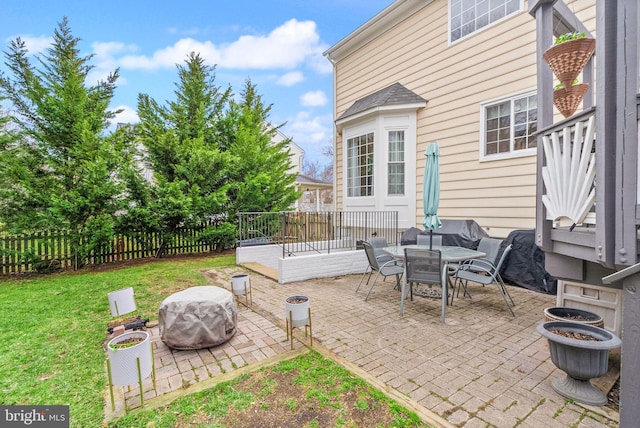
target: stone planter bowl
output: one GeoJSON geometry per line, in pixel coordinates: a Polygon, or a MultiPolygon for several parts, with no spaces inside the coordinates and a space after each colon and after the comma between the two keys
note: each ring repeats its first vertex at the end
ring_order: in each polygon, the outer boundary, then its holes
{"type": "Polygon", "coordinates": [[[579,402],[590,405],[601,405],[606,404],[607,398],[605,394],[590,383],[590,379],[602,376],[608,372],[608,363],[609,351],[621,346],[621,340],[614,334],[596,326],[567,321],[550,321],[538,325],[537,332],[548,340],[552,362],[567,375],[565,379],[557,379],[552,382],[553,389],[560,394],[579,402]],[[591,335],[598,339],[597,341],[583,340],[553,333],[554,330],[591,335]]]}
{"type": "Polygon", "coordinates": [[[552,307],[544,309],[544,313],[545,321],[562,321],[575,322],[588,325],[592,325],[597,327],[604,328],[604,320],[601,316],[592,312],[580,309],[564,307],[552,307]],[[580,319],[571,319],[573,318],[582,318],[580,319]]]}

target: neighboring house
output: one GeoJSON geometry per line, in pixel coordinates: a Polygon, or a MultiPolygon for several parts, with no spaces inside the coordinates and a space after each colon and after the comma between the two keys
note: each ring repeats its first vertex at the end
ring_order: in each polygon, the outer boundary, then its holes
{"type": "Polygon", "coordinates": [[[272,143],[280,143],[286,140],[289,140],[288,148],[291,154],[290,159],[291,166],[290,171],[301,175],[303,164],[304,150],[285,135],[279,130],[275,130],[275,133],[272,139],[272,143]]]}
{"type": "MultiPolygon", "coordinates": [[[[310,212],[329,211],[333,209],[332,202],[332,195],[333,183],[321,181],[308,176],[302,175],[304,150],[290,139],[288,147],[291,154],[291,171],[296,173],[298,176],[294,185],[303,192],[302,196],[295,204],[293,209],[300,211],[310,212]]],[[[277,130],[272,140],[275,144],[288,139],[281,131],[277,130]]]]}
{"type": "Polygon", "coordinates": [[[298,210],[306,212],[324,212],[333,210],[333,201],[332,197],[333,193],[333,185],[331,182],[327,182],[304,175],[300,174],[296,180],[296,184],[303,192],[301,199],[298,203],[298,210]]]}
{"type": "MultiPolygon", "coordinates": [[[[426,147],[431,141],[439,144],[441,189],[439,217],[449,219],[474,219],[492,236],[505,237],[514,229],[534,229],[536,210],[536,141],[537,121],[535,20],[528,12],[528,2],[521,0],[397,0],[325,52],[334,67],[335,161],[336,200],[337,210],[398,210],[400,230],[415,226],[422,227],[423,209],[422,189],[426,147]]],[[[595,2],[575,1],[569,5],[589,28],[595,25],[595,2]]]]}

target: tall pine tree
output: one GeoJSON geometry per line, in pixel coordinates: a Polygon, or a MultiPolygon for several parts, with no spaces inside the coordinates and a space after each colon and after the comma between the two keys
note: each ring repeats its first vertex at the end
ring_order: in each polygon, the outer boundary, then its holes
{"type": "Polygon", "coordinates": [[[233,154],[234,165],[230,172],[231,182],[229,191],[230,199],[230,217],[235,217],[236,212],[271,212],[288,210],[300,196],[300,192],[295,189],[296,174],[292,169],[288,147],[290,140],[284,140],[278,143],[274,142],[274,137],[279,127],[270,126],[269,115],[272,105],[265,106],[251,81],[246,80],[239,102],[232,101],[227,118],[234,123],[231,141],[229,145],[229,152],[233,154]]]}
{"type": "Polygon", "coordinates": [[[91,56],[80,56],[78,45],[80,40],[73,35],[65,17],[55,30],[52,44],[45,54],[36,58],[37,67],[33,64],[25,42],[19,38],[11,42],[5,56],[9,74],[0,74],[0,93],[10,104],[12,125],[9,143],[3,144],[0,161],[0,219],[11,232],[26,232],[34,230],[67,229],[71,235],[72,247],[77,253],[80,264],[93,248],[110,243],[113,233],[115,212],[123,206],[123,186],[117,178],[117,170],[122,161],[124,146],[103,135],[109,121],[115,114],[107,109],[115,89],[118,76],[117,70],[108,76],[106,80],[93,86],[87,85],[87,77],[92,68],[90,64],[91,56]]]}
{"type": "Polygon", "coordinates": [[[218,127],[231,93],[231,89],[221,90],[215,83],[215,68],[206,65],[198,54],[191,53],[183,66],[177,66],[179,79],[175,90],[176,99],[165,106],[159,104],[147,94],[140,94],[138,98],[138,113],[141,121],[137,126],[137,133],[146,153],[145,163],[153,173],[153,182],[147,187],[147,198],[143,198],[129,211],[129,216],[136,215],[144,224],[164,234],[166,242],[179,227],[198,225],[221,217],[227,200],[226,196],[230,158],[229,154],[220,149],[221,132],[218,127]],[[143,210],[150,218],[142,214],[143,210]]]}

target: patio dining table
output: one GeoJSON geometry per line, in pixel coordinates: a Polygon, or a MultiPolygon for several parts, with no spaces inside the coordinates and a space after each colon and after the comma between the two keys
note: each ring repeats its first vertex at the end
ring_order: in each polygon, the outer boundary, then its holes
{"type": "MultiPolygon", "coordinates": [[[[445,323],[445,313],[448,302],[448,264],[454,262],[460,262],[465,260],[481,258],[487,256],[484,252],[456,246],[438,246],[434,245],[432,249],[441,251],[442,268],[443,272],[442,279],[442,304],[441,321],[445,323]]],[[[381,249],[396,259],[404,261],[405,255],[404,248],[430,250],[429,246],[421,245],[406,245],[404,246],[390,246],[381,249]]],[[[406,291],[406,265],[405,268],[405,274],[402,279],[401,285],[400,316],[403,316],[404,303],[406,291]]]]}

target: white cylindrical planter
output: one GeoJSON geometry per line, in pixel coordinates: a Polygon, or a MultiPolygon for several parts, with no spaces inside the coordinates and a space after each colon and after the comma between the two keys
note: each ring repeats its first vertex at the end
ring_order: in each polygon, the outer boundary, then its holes
{"type": "Polygon", "coordinates": [[[248,274],[238,274],[231,277],[232,285],[232,290],[234,295],[244,295],[249,293],[250,289],[250,278],[248,274]]]}
{"type": "Polygon", "coordinates": [[[245,296],[245,305],[248,306],[252,303],[252,294],[250,282],[250,278],[248,274],[236,274],[231,277],[232,287],[232,292],[237,302],[241,302],[237,299],[241,296],[245,296]]]}
{"type": "Polygon", "coordinates": [[[307,336],[307,331],[308,331],[310,346],[313,347],[310,301],[309,296],[299,295],[288,297],[285,301],[285,312],[287,335],[287,339],[290,340],[291,350],[294,350],[293,339],[293,327],[305,327],[305,336],[307,336]]]}
{"type": "Polygon", "coordinates": [[[127,288],[108,293],[108,298],[112,316],[116,317],[132,312],[136,310],[136,304],[135,304],[133,288],[127,288]]]}
{"type": "Polygon", "coordinates": [[[310,299],[306,296],[290,296],[285,300],[286,317],[288,321],[289,319],[293,327],[299,327],[307,325],[309,320],[310,299]]]}
{"type": "Polygon", "coordinates": [[[153,365],[153,360],[149,333],[145,331],[134,331],[125,333],[110,340],[107,345],[107,350],[109,361],[111,382],[113,385],[126,386],[136,383],[147,377],[152,373],[153,365]],[[144,340],[131,346],[127,347],[114,348],[115,345],[123,343],[132,338],[139,338],[144,340]],[[138,373],[138,358],[139,360],[140,373],[138,373]]]}

